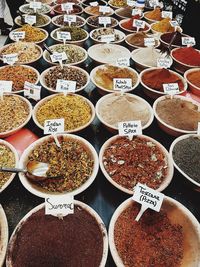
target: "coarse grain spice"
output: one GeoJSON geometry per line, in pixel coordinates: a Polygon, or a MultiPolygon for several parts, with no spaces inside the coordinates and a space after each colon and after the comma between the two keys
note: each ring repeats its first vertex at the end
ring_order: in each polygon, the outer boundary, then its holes
{"type": "Polygon", "coordinates": [[[14,32],[18,32],[23,31],[25,32],[25,39],[24,37],[23,41],[30,42],[39,42],[46,38],[47,36],[47,35],[44,31],[40,29],[35,27],[28,24],[23,25],[22,27],[15,30],[14,31],[14,32]]]}
{"type": "Polygon", "coordinates": [[[28,157],[28,161],[35,160],[40,162],[49,163],[50,167],[47,173],[47,177],[53,177],[57,176],[62,177],[58,179],[54,178],[55,179],[49,178],[44,181],[40,182],[35,182],[39,190],[51,192],[70,192],[78,188],[88,180],[92,174],[94,166],[94,160],[91,152],[81,141],[71,138],[62,136],[58,138],[61,147],[59,148],[55,143],[54,139],[50,137],[48,140],[39,145],[30,153],[28,157]]]}
{"type": "Polygon", "coordinates": [[[71,40],[69,41],[77,41],[85,39],[87,36],[87,32],[83,29],[78,27],[66,26],[67,27],[60,28],[54,33],[54,37],[57,38],[57,32],[61,31],[62,32],[69,32],[71,35],[71,40]]]}
{"type": "Polygon", "coordinates": [[[117,251],[125,267],[159,267],[163,266],[168,267],[177,267],[181,265],[181,261],[183,257],[184,248],[183,247],[183,230],[181,225],[177,224],[172,224],[169,219],[166,212],[162,210],[158,213],[148,209],[142,216],[138,223],[134,220],[139,212],[140,208],[139,204],[132,204],[122,212],[115,223],[114,234],[114,240],[117,251]]]}
{"type": "Polygon", "coordinates": [[[133,187],[139,182],[148,186],[156,190],[161,184],[167,175],[168,173],[168,161],[166,156],[159,146],[155,143],[147,138],[141,137],[135,137],[131,140],[125,137],[119,137],[110,143],[105,150],[103,156],[103,164],[106,171],[111,178],[117,183],[126,189],[133,190],[133,187]]]}
{"type": "MultiPolygon", "coordinates": [[[[69,26],[69,22],[64,21],[64,15],[59,15],[61,16],[56,17],[54,21],[56,24],[63,27],[64,26],[69,26]]],[[[77,26],[75,27],[79,26],[79,27],[84,25],[85,22],[84,21],[81,17],[76,16],[76,22],[71,22],[71,26],[73,27],[77,26]]]]}
{"type": "MultiPolygon", "coordinates": [[[[94,27],[101,27],[102,25],[103,24],[99,24],[99,16],[90,16],[89,18],[88,16],[87,23],[93,26],[94,27]]],[[[107,27],[113,27],[117,26],[117,20],[111,17],[111,24],[107,24],[107,27]]]]}

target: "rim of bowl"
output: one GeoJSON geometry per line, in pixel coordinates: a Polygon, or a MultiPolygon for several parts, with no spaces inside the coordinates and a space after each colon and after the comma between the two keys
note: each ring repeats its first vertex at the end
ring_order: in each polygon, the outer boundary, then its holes
{"type": "MultiPolygon", "coordinates": [[[[103,14],[99,13],[101,14],[95,15],[93,14],[95,13],[91,13],[91,12],[87,10],[90,8],[91,8],[91,6],[87,6],[84,8],[84,12],[88,15],[92,16],[101,16],[102,15],[103,16],[103,14]]],[[[110,12],[105,14],[104,15],[107,16],[112,16],[114,14],[114,10],[110,7],[110,12]]]]}
{"type": "Polygon", "coordinates": [[[6,256],[8,242],[9,236],[9,232],[7,218],[3,208],[1,204],[0,205],[0,226],[1,236],[0,241],[1,245],[0,256],[0,264],[2,267],[6,256]]]}
{"type": "MultiPolygon", "coordinates": [[[[96,72],[98,69],[106,67],[107,65],[112,66],[112,64],[103,64],[101,65],[96,67],[92,69],[92,71],[90,73],[90,78],[92,82],[95,86],[99,88],[105,92],[110,93],[116,92],[120,92],[121,91],[110,90],[103,87],[99,85],[94,81],[94,77],[96,73],[96,72]]],[[[133,91],[139,84],[140,83],[140,79],[139,75],[136,70],[130,67],[118,67],[121,68],[125,68],[129,70],[136,75],[137,79],[137,81],[133,87],[129,90],[126,90],[124,93],[133,91]]]]}
{"type": "MultiPolygon", "coordinates": [[[[189,68],[196,68],[200,67],[200,66],[190,65],[184,63],[178,60],[173,56],[173,52],[179,49],[186,48],[184,47],[177,47],[179,48],[175,48],[171,50],[170,55],[175,62],[179,63],[179,64],[189,68]]],[[[196,49],[195,50],[199,52],[200,55],[200,50],[196,49]]]]}
{"type": "MultiPolygon", "coordinates": [[[[162,124],[166,127],[174,131],[178,132],[182,134],[196,133],[197,131],[198,130],[188,131],[190,130],[185,130],[177,128],[174,127],[168,124],[161,119],[158,115],[156,110],[158,102],[159,102],[165,99],[170,98],[171,98],[171,96],[165,95],[163,96],[159,96],[161,97],[157,98],[153,104],[153,107],[154,115],[158,122],[160,122],[162,124]]],[[[200,103],[196,101],[193,99],[188,98],[184,96],[178,95],[173,95],[173,98],[179,98],[184,101],[190,102],[194,104],[199,107],[200,107],[200,103]]]]}
{"type": "MultiPolygon", "coordinates": [[[[89,19],[96,17],[98,18],[99,16],[92,15],[87,18],[86,19],[86,23],[89,27],[97,29],[98,27],[99,29],[99,26],[95,26],[91,24],[87,21],[89,21],[89,19]]],[[[113,20],[115,24],[114,25],[110,25],[109,28],[113,28],[117,27],[119,23],[117,19],[113,17],[111,17],[111,22],[113,20]]]]}
{"type": "MultiPolygon", "coordinates": [[[[27,65],[23,65],[24,64],[20,65],[17,66],[19,66],[33,70],[36,74],[37,75],[37,79],[35,83],[34,83],[35,85],[39,83],[40,78],[40,74],[37,69],[34,68],[34,67],[27,65]]],[[[16,94],[24,92],[24,89],[22,90],[13,91],[10,93],[15,94],[16,94]]],[[[4,69],[8,67],[12,67],[12,65],[7,65],[0,67],[0,72],[3,68],[4,69]]],[[[13,65],[16,66],[18,65],[13,65]]]]}
{"type": "MultiPolygon", "coordinates": [[[[159,41],[165,45],[167,45],[168,47],[169,43],[165,42],[167,41],[162,40],[162,38],[164,35],[174,33],[172,32],[168,32],[166,33],[162,33],[159,37],[159,41]]],[[[183,47],[181,46],[177,46],[179,45],[172,44],[172,47],[177,48],[183,47]]],[[[180,34],[184,37],[190,37],[190,36],[184,33],[182,33],[180,34]]]]}
{"type": "MultiPolygon", "coordinates": [[[[43,71],[40,75],[40,83],[42,86],[43,87],[50,92],[54,93],[58,93],[57,91],[52,88],[48,87],[44,81],[44,78],[45,76],[49,71],[50,70],[55,68],[59,66],[53,66],[51,67],[50,67],[43,71]]],[[[76,90],[75,89],[75,93],[83,90],[87,87],[90,81],[90,77],[86,70],[84,70],[84,69],[77,66],[70,66],[66,65],[65,67],[67,67],[82,71],[86,76],[87,77],[87,81],[85,85],[80,88],[76,90]]]]}
{"type": "Polygon", "coordinates": [[[184,139],[186,139],[190,137],[199,137],[199,135],[197,134],[187,134],[180,136],[175,139],[171,144],[169,151],[171,157],[174,165],[177,170],[188,180],[193,184],[199,187],[200,189],[200,183],[197,182],[188,175],[179,167],[178,166],[174,160],[173,155],[173,150],[176,144],[180,141],[184,139]]]}
{"type": "MultiPolygon", "coordinates": [[[[139,135],[139,137],[147,139],[151,141],[157,145],[162,151],[165,155],[167,159],[168,165],[168,173],[161,184],[156,190],[159,192],[163,191],[170,183],[173,177],[174,169],[173,161],[172,161],[171,157],[168,152],[166,148],[160,143],[156,140],[146,135],[139,135]]],[[[102,146],[99,153],[99,160],[100,168],[103,174],[106,178],[112,185],[125,193],[132,195],[133,194],[133,190],[128,189],[122,186],[113,180],[107,172],[104,167],[103,161],[103,157],[105,149],[114,141],[118,139],[120,137],[119,135],[115,135],[108,139],[102,146]]]]}
{"type": "MultiPolygon", "coordinates": [[[[83,7],[79,5],[81,4],[73,4],[73,8],[74,6],[78,8],[79,8],[80,11],[74,13],[70,13],[69,15],[78,15],[82,14],[84,9],[83,8],[83,7]]],[[[61,6],[61,4],[57,4],[52,7],[54,8],[52,8],[55,13],[59,15],[63,14],[67,14],[65,11],[59,11],[55,9],[59,6],[61,6]]]]}
{"type": "MultiPolygon", "coordinates": [[[[53,19],[51,21],[54,26],[55,24],[55,26],[60,28],[64,26],[62,25],[61,25],[55,22],[56,19],[64,16],[66,14],[59,14],[61,15],[57,15],[51,18],[53,19]]],[[[82,17],[78,15],[74,15],[75,17],[80,19],[83,23],[84,24],[79,25],[74,26],[80,28],[84,26],[85,26],[86,22],[86,20],[82,17]]]]}
{"type": "MultiPolygon", "coordinates": [[[[125,209],[129,207],[132,203],[134,203],[136,202],[131,199],[133,198],[129,198],[127,199],[119,205],[113,214],[110,221],[108,233],[109,246],[111,253],[112,257],[114,261],[117,266],[124,266],[120,257],[117,251],[114,240],[114,232],[115,224],[118,218],[125,209]]],[[[167,204],[171,205],[182,212],[189,220],[196,230],[199,240],[200,238],[200,228],[199,223],[193,214],[182,204],[176,200],[170,197],[166,196],[164,198],[164,202],[167,204]]]]}
{"type": "MultiPolygon", "coordinates": [[[[171,33],[175,32],[175,28],[173,26],[174,30],[173,32],[160,32],[156,30],[153,29],[153,26],[161,21],[156,21],[158,22],[153,22],[150,26],[151,31],[154,33],[159,34],[159,36],[162,34],[167,33],[171,33]]],[[[181,34],[183,31],[183,30],[180,26],[176,27],[180,30],[178,30],[181,34]]]]}
{"type": "Polygon", "coordinates": [[[184,77],[188,84],[195,88],[196,90],[200,90],[200,87],[198,87],[192,83],[192,82],[188,80],[187,75],[191,73],[196,71],[200,71],[200,67],[196,68],[193,68],[188,70],[184,72],[184,77]]]}
{"type": "Polygon", "coordinates": [[[32,106],[30,102],[24,97],[20,95],[16,94],[9,93],[5,93],[5,95],[12,95],[10,96],[18,97],[22,100],[27,104],[27,107],[29,111],[29,113],[26,119],[22,124],[15,128],[5,132],[1,132],[0,134],[0,138],[9,136],[10,135],[16,132],[22,128],[28,123],[31,118],[32,114],[32,106]]]}
{"type": "MultiPolygon", "coordinates": [[[[141,71],[139,75],[140,75],[140,82],[143,87],[148,90],[154,93],[157,93],[159,95],[166,95],[166,93],[159,91],[149,87],[143,82],[142,77],[144,74],[144,73],[154,70],[158,70],[163,68],[157,67],[150,67],[152,68],[145,69],[141,71]]],[[[184,89],[175,95],[179,95],[183,93],[187,90],[188,87],[186,79],[181,75],[178,73],[172,70],[169,69],[167,70],[180,78],[184,86],[184,89]]]]}
{"type": "MultiPolygon", "coordinates": [[[[68,195],[70,194],[74,196],[82,192],[88,188],[94,181],[97,175],[99,167],[99,162],[97,153],[94,147],[85,139],[77,135],[73,134],[57,134],[58,139],[61,136],[65,137],[68,139],[72,139],[77,141],[84,145],[88,150],[91,154],[94,160],[94,164],[92,173],[90,177],[79,187],[69,192],[61,192],[63,193],[55,192],[51,192],[45,191],[45,193],[42,189],[34,188],[34,186],[26,177],[24,173],[19,173],[19,178],[23,186],[32,194],[42,198],[45,198],[49,196],[62,195],[68,195]]],[[[24,162],[27,160],[28,156],[35,147],[37,147],[45,141],[53,138],[50,134],[39,139],[34,142],[28,147],[26,148],[20,158],[19,165],[20,169],[23,165],[24,167],[24,162]]]]}
{"type": "MultiPolygon", "coordinates": [[[[123,23],[124,23],[131,19],[132,18],[127,18],[125,19],[121,19],[123,20],[119,21],[119,27],[123,30],[127,32],[134,33],[137,31],[129,29],[123,27],[122,24],[123,23]]],[[[141,32],[148,33],[149,32],[151,27],[150,24],[148,24],[145,20],[145,26],[149,27],[148,28],[147,30],[142,29],[142,30],[138,32],[141,32]]]]}
{"type": "MultiPolygon", "coordinates": [[[[129,18],[129,19],[132,17],[126,17],[119,14],[119,12],[120,12],[124,9],[128,8],[132,9],[131,8],[130,6],[124,6],[126,7],[121,7],[115,10],[115,15],[118,16],[122,21],[122,19],[126,19],[129,18]]],[[[140,19],[142,19],[144,15],[143,11],[140,17],[140,19]]]]}
{"type": "MultiPolygon", "coordinates": [[[[42,6],[43,6],[47,7],[48,11],[44,12],[39,12],[39,14],[46,14],[50,13],[52,8],[47,4],[43,4],[42,2],[42,6]]],[[[24,4],[19,7],[19,9],[22,13],[27,14],[30,12],[24,12],[23,8],[24,10],[24,7],[26,7],[30,6],[30,3],[26,3],[28,4],[24,4]]]]}
{"type": "MultiPolygon", "coordinates": [[[[113,49],[117,47],[118,48],[119,48],[127,53],[127,57],[130,58],[131,58],[131,52],[125,47],[121,45],[117,44],[110,44],[104,43],[102,44],[95,44],[89,47],[87,51],[88,52],[88,56],[93,60],[102,64],[108,64],[112,65],[114,61],[111,63],[112,62],[107,63],[109,62],[98,61],[100,60],[96,58],[94,56],[94,50],[98,48],[98,47],[109,46],[113,47],[113,49]],[[91,55],[92,52],[92,57],[91,55]]],[[[103,58],[102,60],[104,60],[103,58]]],[[[116,62],[116,59],[115,60],[116,62]]]]}
{"type": "MultiPolygon", "coordinates": [[[[80,201],[76,200],[74,200],[74,204],[80,206],[92,216],[96,221],[99,226],[100,230],[102,233],[103,246],[102,259],[99,267],[104,267],[106,263],[108,252],[108,236],[106,228],[104,223],[100,216],[93,208],[86,204],[80,201]]],[[[24,222],[31,216],[36,212],[45,207],[45,205],[46,204],[42,203],[36,206],[27,213],[26,214],[19,222],[16,226],[10,238],[8,246],[8,251],[12,250],[13,240],[13,239],[16,235],[18,230],[23,222],[24,222]]],[[[6,259],[6,266],[12,266],[8,256],[9,253],[8,252],[6,259]]]]}
{"type": "MultiPolygon", "coordinates": [[[[120,30],[109,27],[105,28],[107,29],[111,29],[114,30],[114,34],[119,34],[121,38],[121,39],[117,41],[113,41],[110,43],[117,44],[122,43],[125,39],[126,36],[125,33],[124,33],[121,31],[120,30]]],[[[90,32],[89,37],[95,42],[101,43],[105,43],[106,42],[102,42],[101,40],[98,40],[93,37],[92,38],[92,34],[96,31],[103,29],[105,29],[104,27],[100,27],[96,29],[94,29],[91,31],[90,32]]]]}
{"type": "MultiPolygon", "coordinates": [[[[78,61],[79,62],[70,63],[66,63],[62,65],[67,66],[74,66],[78,65],[82,63],[86,60],[88,56],[87,52],[83,47],[73,44],[65,44],[65,46],[72,46],[77,48],[78,49],[79,49],[84,52],[85,55],[83,59],[78,61]]],[[[48,52],[46,49],[43,52],[43,59],[48,63],[52,65],[57,65],[60,63],[56,62],[52,62],[47,59],[46,56],[48,52]]],[[[58,46],[59,46],[63,44],[54,44],[56,45],[52,45],[49,47],[50,49],[55,47],[58,46]]],[[[63,45],[64,46],[64,43],[63,45]]]]}
{"type": "MultiPolygon", "coordinates": [[[[18,165],[19,160],[19,156],[16,149],[15,148],[15,147],[8,142],[2,139],[0,139],[0,145],[4,145],[10,149],[14,155],[15,159],[15,167],[19,166],[18,165]]],[[[16,174],[17,173],[12,173],[10,176],[10,177],[3,185],[0,189],[0,193],[7,188],[14,178],[16,174]]],[[[1,251],[0,249],[0,253],[1,255],[1,251]]]]}
{"type": "MultiPolygon", "coordinates": [[[[144,47],[136,46],[136,45],[129,43],[128,38],[137,33],[135,32],[136,33],[131,33],[127,35],[126,34],[125,40],[126,44],[127,44],[132,47],[136,49],[139,48],[146,48],[144,47]]],[[[157,42],[157,45],[154,46],[154,48],[158,48],[160,45],[160,41],[154,37],[152,37],[156,40],[154,41],[157,42]]]]}
{"type": "MultiPolygon", "coordinates": [[[[72,44],[76,44],[84,42],[89,38],[89,34],[86,30],[81,28],[85,33],[86,33],[86,37],[82,39],[74,41],[70,40],[66,40],[66,43],[72,44]]],[[[64,42],[62,40],[57,38],[58,37],[54,37],[54,35],[56,32],[61,30],[63,28],[56,28],[58,29],[54,29],[52,32],[51,30],[50,37],[57,42],[62,43],[64,42]]],[[[81,27],[78,27],[76,28],[80,28],[81,27]]]]}
{"type": "MultiPolygon", "coordinates": [[[[34,44],[39,44],[43,42],[47,39],[49,35],[47,31],[44,29],[38,27],[32,26],[35,28],[43,32],[43,34],[44,32],[46,36],[42,39],[39,41],[34,41],[36,42],[32,41],[27,41],[29,42],[36,43],[34,44]]],[[[9,33],[9,37],[12,41],[16,42],[16,40],[14,40],[11,36],[13,32],[16,32],[21,29],[21,27],[13,30],[9,33]]]]}
{"type": "MultiPolygon", "coordinates": [[[[41,24],[41,25],[35,27],[40,28],[45,27],[51,23],[51,19],[48,15],[44,14],[39,14],[41,15],[48,19],[48,20],[45,24],[41,24]]],[[[19,26],[19,27],[24,26],[17,21],[20,19],[20,16],[17,16],[14,20],[15,24],[19,26]]]]}
{"type": "MultiPolygon", "coordinates": [[[[95,117],[95,109],[91,101],[84,97],[80,95],[73,94],[73,96],[78,97],[79,97],[85,100],[91,109],[91,117],[89,121],[85,124],[77,128],[71,130],[65,131],[63,132],[66,133],[73,133],[78,132],[84,129],[90,125],[94,119],[95,117]]],[[[62,93],[57,93],[59,94],[54,94],[46,97],[42,99],[35,105],[32,113],[32,117],[34,122],[40,129],[44,130],[44,128],[38,121],[36,115],[37,112],[39,107],[41,107],[44,103],[52,98],[53,98],[59,95],[62,95],[62,93]]]]}
{"type": "MultiPolygon", "coordinates": [[[[120,93],[112,93],[102,96],[97,102],[95,108],[97,118],[99,119],[101,123],[102,123],[108,127],[114,129],[114,130],[118,130],[118,127],[116,127],[107,123],[102,117],[99,113],[99,108],[103,101],[107,98],[111,97],[115,95],[120,95],[120,93]]],[[[142,102],[147,105],[148,109],[149,109],[150,117],[148,121],[142,128],[143,130],[149,127],[153,121],[154,117],[153,109],[152,108],[150,104],[144,99],[136,95],[134,95],[129,93],[125,93],[123,94],[138,100],[142,102]]]]}

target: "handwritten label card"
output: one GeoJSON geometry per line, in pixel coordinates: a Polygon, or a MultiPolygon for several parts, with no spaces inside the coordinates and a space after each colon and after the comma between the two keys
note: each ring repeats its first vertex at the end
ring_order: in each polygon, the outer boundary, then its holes
{"type": "Polygon", "coordinates": [[[154,7],[159,6],[159,1],[157,0],[149,0],[149,3],[150,7],[156,8],[154,7]]]}
{"type": "Polygon", "coordinates": [[[0,80],[0,94],[1,98],[4,92],[8,92],[8,93],[12,91],[12,89],[13,81],[8,81],[0,80]]]}
{"type": "Polygon", "coordinates": [[[35,9],[41,9],[42,5],[42,3],[37,1],[31,1],[30,4],[30,8],[37,10],[35,9]]]}
{"type": "Polygon", "coordinates": [[[60,92],[64,92],[65,94],[70,93],[75,93],[76,87],[76,81],[65,80],[59,79],[57,81],[56,87],[56,91],[60,92]]]}
{"type": "Polygon", "coordinates": [[[18,54],[16,53],[11,54],[3,55],[3,62],[9,64],[9,65],[13,65],[14,63],[18,61],[18,54]]]}
{"type": "Polygon", "coordinates": [[[73,195],[60,195],[55,196],[50,196],[46,198],[45,199],[45,214],[47,215],[51,215],[61,217],[63,217],[69,214],[73,214],[74,212],[74,199],[73,195]]]}
{"type": "Polygon", "coordinates": [[[120,67],[126,66],[130,66],[130,59],[125,57],[123,58],[118,58],[116,61],[116,65],[120,67]]]}
{"type": "Polygon", "coordinates": [[[55,119],[49,120],[45,120],[44,125],[44,134],[51,134],[55,135],[57,133],[63,133],[64,131],[64,118],[60,118],[62,119],[55,119]]]}
{"type": "Polygon", "coordinates": [[[153,46],[155,46],[155,39],[153,38],[144,38],[144,45],[148,47],[153,46]]]}
{"type": "Polygon", "coordinates": [[[60,62],[67,59],[67,56],[65,52],[61,52],[63,53],[53,53],[53,55],[50,55],[51,61],[54,62],[60,62]]]}
{"type": "Polygon", "coordinates": [[[166,68],[170,68],[170,67],[172,63],[173,62],[169,59],[171,58],[164,57],[166,58],[161,58],[163,57],[157,59],[157,67],[166,68]]]}
{"type": "Polygon", "coordinates": [[[118,125],[119,136],[128,136],[131,140],[133,136],[142,135],[142,128],[141,121],[139,120],[137,121],[133,121],[119,122],[118,125]]]}
{"type": "Polygon", "coordinates": [[[73,21],[75,24],[76,20],[76,16],[74,15],[64,15],[64,22],[68,22],[70,26],[73,21]]]}
{"type": "Polygon", "coordinates": [[[190,46],[194,46],[196,43],[195,38],[193,37],[181,37],[182,39],[182,45],[190,46]]]}
{"type": "Polygon", "coordinates": [[[73,10],[73,4],[75,3],[67,2],[69,3],[65,3],[61,4],[61,7],[62,11],[67,11],[68,12],[73,10]]]}
{"type": "Polygon", "coordinates": [[[132,199],[142,205],[141,209],[135,220],[138,222],[141,217],[144,211],[149,208],[158,212],[159,212],[164,198],[164,194],[152,189],[147,186],[140,183],[138,183],[134,188],[134,193],[132,199]]]}
{"type": "Polygon", "coordinates": [[[99,6],[99,12],[105,14],[105,13],[109,13],[110,11],[110,7],[108,6],[99,6]]]}
{"type": "Polygon", "coordinates": [[[18,40],[26,38],[25,37],[25,31],[15,31],[10,33],[10,38],[16,41],[20,41],[18,40]]]}
{"type": "Polygon", "coordinates": [[[132,86],[132,79],[128,78],[114,78],[113,81],[113,86],[114,90],[120,90],[122,91],[131,90],[132,86]]]}
{"type": "Polygon", "coordinates": [[[98,18],[99,22],[99,24],[103,24],[105,28],[107,24],[111,24],[111,19],[112,18],[108,17],[103,16],[105,17],[100,17],[98,18]]]}
{"type": "Polygon", "coordinates": [[[179,88],[178,83],[169,83],[167,84],[163,84],[163,88],[165,93],[168,94],[173,95],[179,93],[179,88]]]}
{"type": "Polygon", "coordinates": [[[137,29],[138,32],[140,28],[145,28],[145,21],[134,19],[133,22],[133,27],[136,27],[137,29]]]}
{"type": "Polygon", "coordinates": [[[174,20],[172,21],[170,21],[171,26],[175,28],[179,26],[179,25],[178,21],[174,20]]]}
{"type": "Polygon", "coordinates": [[[34,15],[25,15],[25,23],[32,25],[36,23],[36,16],[34,15]]]}
{"type": "Polygon", "coordinates": [[[168,18],[172,19],[173,16],[171,11],[162,11],[161,13],[161,17],[164,18],[168,18]]]}
{"type": "Polygon", "coordinates": [[[29,98],[33,99],[37,101],[40,100],[41,96],[41,86],[36,85],[32,83],[25,81],[24,86],[24,96],[28,97],[29,98]]]}
{"type": "Polygon", "coordinates": [[[71,40],[71,33],[69,32],[61,31],[57,31],[57,37],[58,39],[63,40],[64,44],[66,40],[71,40]]]}
{"type": "Polygon", "coordinates": [[[107,43],[114,42],[115,40],[115,35],[113,34],[110,34],[106,35],[101,35],[101,41],[107,43]]]}
{"type": "Polygon", "coordinates": [[[140,9],[136,9],[136,8],[132,10],[132,16],[136,16],[137,15],[141,16],[142,14],[142,10],[140,9]]]}
{"type": "Polygon", "coordinates": [[[136,6],[136,1],[131,0],[127,0],[127,5],[132,7],[135,6],[136,6]]]}
{"type": "Polygon", "coordinates": [[[96,1],[94,2],[90,2],[90,6],[98,6],[98,2],[96,1]]]}

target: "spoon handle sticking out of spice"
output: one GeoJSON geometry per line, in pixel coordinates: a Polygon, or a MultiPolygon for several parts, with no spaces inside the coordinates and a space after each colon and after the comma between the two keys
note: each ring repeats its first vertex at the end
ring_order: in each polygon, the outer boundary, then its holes
{"type": "Polygon", "coordinates": [[[45,49],[46,49],[52,56],[53,52],[48,46],[46,43],[43,43],[45,49]]]}
{"type": "Polygon", "coordinates": [[[144,212],[149,208],[147,207],[146,207],[143,205],[142,205],[140,210],[137,216],[136,215],[135,221],[137,221],[138,222],[142,216],[144,212]]]}
{"type": "Polygon", "coordinates": [[[174,42],[176,37],[178,33],[178,31],[176,31],[173,36],[169,44],[170,45],[164,46],[162,47],[160,51],[161,54],[167,53],[167,56],[169,56],[171,51],[171,47],[173,43],[174,42]]]}
{"type": "Polygon", "coordinates": [[[56,134],[54,134],[52,135],[57,146],[57,147],[61,148],[61,146],[58,139],[56,134]]]}
{"type": "Polygon", "coordinates": [[[21,23],[22,25],[25,24],[25,18],[23,13],[19,10],[17,10],[17,15],[18,13],[21,19],[21,23]]]}

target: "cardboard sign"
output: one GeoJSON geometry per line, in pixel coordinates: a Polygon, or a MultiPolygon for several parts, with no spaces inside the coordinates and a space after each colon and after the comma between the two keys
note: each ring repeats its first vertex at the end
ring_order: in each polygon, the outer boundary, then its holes
{"type": "Polygon", "coordinates": [[[99,24],[103,24],[104,26],[105,28],[107,24],[111,24],[111,18],[109,17],[100,17],[98,18],[99,24]]]}
{"type": "Polygon", "coordinates": [[[101,35],[101,41],[104,42],[108,43],[116,41],[115,40],[115,35],[113,34],[109,34],[107,35],[101,35]]]}
{"type": "Polygon", "coordinates": [[[109,6],[99,6],[99,12],[105,14],[106,13],[110,13],[110,11],[111,11],[109,6]]]}
{"type": "Polygon", "coordinates": [[[65,42],[67,40],[71,40],[71,33],[69,32],[61,31],[57,31],[57,38],[64,41],[65,42]]]}
{"type": "Polygon", "coordinates": [[[44,134],[51,134],[55,135],[57,133],[63,133],[64,131],[64,118],[60,118],[62,119],[55,119],[49,120],[45,120],[44,125],[44,134]]]}
{"type": "Polygon", "coordinates": [[[190,46],[194,46],[196,43],[195,38],[193,37],[181,37],[182,39],[182,45],[190,46]]]}
{"type": "Polygon", "coordinates": [[[142,14],[142,10],[140,9],[136,9],[136,8],[132,10],[132,16],[136,16],[137,15],[141,16],[142,14]]]}
{"type": "Polygon", "coordinates": [[[164,18],[168,18],[172,19],[173,17],[172,12],[170,11],[162,11],[161,13],[161,17],[164,18]]]}
{"type": "Polygon", "coordinates": [[[141,121],[139,120],[137,121],[133,121],[119,122],[118,125],[119,136],[128,136],[131,140],[133,136],[142,135],[142,128],[141,121]]]}
{"type": "Polygon", "coordinates": [[[45,214],[48,215],[52,215],[58,217],[63,217],[68,215],[69,214],[73,214],[74,212],[74,199],[73,195],[58,195],[56,196],[50,196],[46,198],[45,199],[45,214]]]}
{"type": "Polygon", "coordinates": [[[24,39],[25,37],[25,31],[13,31],[15,32],[11,32],[10,35],[11,39],[13,39],[15,41],[19,41],[20,39],[24,39]]]}
{"type": "Polygon", "coordinates": [[[132,79],[128,78],[114,78],[113,81],[113,86],[114,90],[120,90],[122,91],[131,90],[132,86],[132,79]]]}
{"type": "Polygon", "coordinates": [[[30,8],[35,9],[41,9],[42,5],[42,3],[40,2],[35,1],[31,1],[30,4],[30,8]]]}
{"type": "Polygon", "coordinates": [[[62,11],[68,11],[68,12],[72,10],[73,10],[73,4],[75,3],[67,2],[69,3],[65,3],[61,4],[61,7],[62,11]]]}
{"type": "Polygon", "coordinates": [[[8,92],[8,93],[12,92],[12,89],[13,81],[8,81],[0,80],[0,94],[1,98],[4,92],[8,92]]]}
{"type": "Polygon", "coordinates": [[[155,39],[153,38],[144,38],[144,45],[148,47],[153,46],[155,46],[155,39]]]}
{"type": "Polygon", "coordinates": [[[135,27],[139,29],[140,28],[145,28],[145,21],[134,19],[133,22],[133,27],[135,27]]]}
{"type": "Polygon", "coordinates": [[[90,2],[90,6],[98,6],[99,5],[97,1],[93,2],[90,2]]]}
{"type": "Polygon", "coordinates": [[[51,61],[54,62],[59,62],[67,59],[67,56],[65,52],[59,53],[55,52],[57,53],[53,53],[53,55],[50,55],[51,61]]]}

